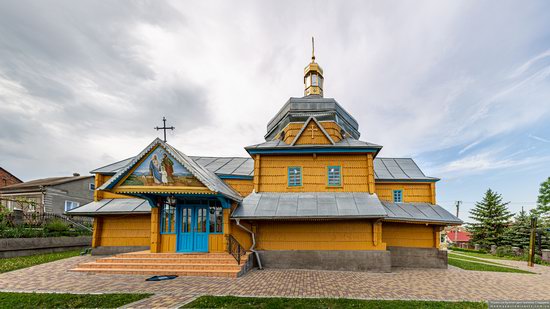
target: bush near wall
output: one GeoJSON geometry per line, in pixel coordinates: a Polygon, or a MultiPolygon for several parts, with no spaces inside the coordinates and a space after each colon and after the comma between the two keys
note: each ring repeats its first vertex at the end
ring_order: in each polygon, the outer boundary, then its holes
{"type": "Polygon", "coordinates": [[[454,251],[467,252],[476,253],[485,254],[489,252],[487,251],[482,249],[482,250],[467,249],[463,248],[455,247],[451,247],[448,249],[454,251]]]}

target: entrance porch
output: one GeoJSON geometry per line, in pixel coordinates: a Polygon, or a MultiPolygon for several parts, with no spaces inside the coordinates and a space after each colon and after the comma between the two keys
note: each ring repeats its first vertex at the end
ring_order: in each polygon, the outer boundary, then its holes
{"type": "Polygon", "coordinates": [[[225,277],[230,277],[235,278],[242,275],[252,267],[252,259],[249,259],[250,253],[242,256],[239,264],[229,253],[193,253],[189,254],[167,253],[152,253],[149,251],[141,251],[112,256],[99,259],[93,262],[83,263],[79,264],[76,268],[69,270],[76,272],[88,272],[102,274],[122,274],[145,275],[167,275],[190,276],[225,277]]]}
{"type": "Polygon", "coordinates": [[[190,198],[186,196],[171,195],[167,197],[155,197],[158,206],[151,209],[151,238],[150,253],[219,253],[227,251],[227,237],[230,233],[230,202],[222,197],[196,197],[190,198]]]}

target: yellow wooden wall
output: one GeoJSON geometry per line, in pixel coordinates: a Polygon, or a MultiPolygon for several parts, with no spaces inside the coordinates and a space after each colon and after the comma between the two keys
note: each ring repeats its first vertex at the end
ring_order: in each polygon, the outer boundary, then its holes
{"type": "Polygon", "coordinates": [[[242,196],[245,197],[251,193],[253,191],[254,187],[253,180],[251,179],[224,179],[224,182],[228,184],[242,196]]]}
{"type": "Polygon", "coordinates": [[[260,250],[386,250],[385,244],[381,240],[381,232],[379,228],[374,232],[375,238],[373,242],[373,224],[365,220],[344,220],[340,221],[262,221],[255,223],[257,234],[257,248],[260,250]]]}
{"type": "Polygon", "coordinates": [[[176,234],[161,234],[160,237],[161,241],[160,252],[165,253],[171,253],[176,252],[176,234]]]}
{"type": "Polygon", "coordinates": [[[306,128],[298,138],[295,143],[295,145],[322,145],[331,144],[330,140],[326,136],[315,122],[312,120],[307,124],[306,128]]]}
{"type": "Polygon", "coordinates": [[[391,222],[384,222],[382,230],[382,239],[386,244],[388,246],[413,247],[430,248],[436,247],[438,239],[437,234],[439,228],[432,225],[403,223],[391,222]]]}
{"type": "MultiPolygon", "coordinates": [[[[334,142],[338,142],[342,139],[341,130],[339,125],[333,121],[321,121],[320,123],[328,134],[332,138],[334,142]]],[[[285,137],[283,141],[288,144],[292,143],[296,136],[303,127],[304,123],[293,122],[288,124],[282,131],[286,132],[285,133],[285,137]]],[[[275,139],[280,139],[280,134],[275,135],[275,139]]],[[[311,139],[311,131],[309,135],[311,139]]]]}
{"type": "Polygon", "coordinates": [[[379,182],[375,184],[375,191],[380,199],[388,201],[393,201],[393,190],[403,190],[403,202],[423,202],[435,204],[435,190],[431,188],[435,188],[435,184],[431,183],[387,183],[385,182],[381,183],[379,182]]]}
{"type": "Polygon", "coordinates": [[[256,158],[255,179],[258,183],[258,192],[369,192],[369,181],[373,183],[372,171],[367,154],[349,154],[343,155],[329,154],[320,154],[316,155],[262,155],[258,164],[256,158]],[[342,182],[343,186],[339,187],[328,186],[327,181],[327,166],[337,165],[341,166],[342,182]],[[298,187],[288,187],[288,166],[301,166],[303,175],[302,186],[298,187]]]}
{"type": "Polygon", "coordinates": [[[100,234],[97,236],[98,240],[95,245],[98,246],[150,246],[151,234],[151,226],[150,215],[115,215],[111,216],[106,216],[96,217],[95,220],[99,218],[100,234]]]}
{"type": "MultiPolygon", "coordinates": [[[[101,191],[95,190],[94,193],[94,201],[98,201],[102,199],[126,198],[132,198],[134,197],[126,195],[113,193],[106,191],[101,191]]],[[[97,173],[95,175],[95,188],[98,188],[112,177],[112,176],[108,175],[104,175],[97,173]]]]}

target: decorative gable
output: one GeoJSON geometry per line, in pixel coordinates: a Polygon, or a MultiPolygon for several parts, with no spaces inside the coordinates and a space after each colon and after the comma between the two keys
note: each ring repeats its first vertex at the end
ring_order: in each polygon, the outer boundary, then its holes
{"type": "Polygon", "coordinates": [[[159,146],[157,146],[133,171],[120,185],[120,187],[135,186],[166,186],[189,187],[197,187],[204,188],[205,186],[186,168],[171,156],[166,150],[159,146]]]}
{"type": "Polygon", "coordinates": [[[303,126],[296,136],[294,140],[291,144],[292,146],[297,145],[320,145],[335,144],[333,140],[323,127],[317,120],[315,117],[310,117],[304,124],[303,126]]]}

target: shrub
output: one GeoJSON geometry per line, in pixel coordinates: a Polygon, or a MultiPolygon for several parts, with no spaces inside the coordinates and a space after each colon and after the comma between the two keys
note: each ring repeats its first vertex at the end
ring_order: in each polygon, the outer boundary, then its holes
{"type": "Polygon", "coordinates": [[[480,250],[468,249],[456,247],[451,247],[448,249],[455,251],[468,252],[475,253],[486,254],[487,252],[486,250],[482,249],[480,250]]]}
{"type": "Polygon", "coordinates": [[[499,257],[512,256],[516,256],[511,247],[512,246],[502,246],[497,248],[496,253],[495,255],[499,257]]]}
{"type": "Polygon", "coordinates": [[[44,230],[49,233],[58,233],[62,234],[69,231],[69,225],[64,222],[63,221],[58,219],[54,219],[49,222],[45,225],[44,230]]]}

